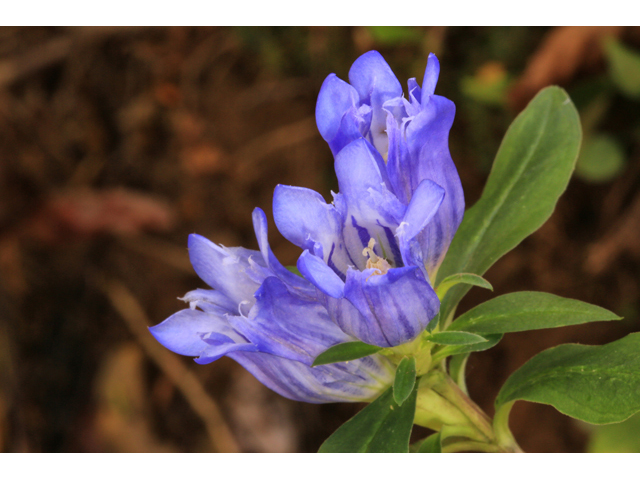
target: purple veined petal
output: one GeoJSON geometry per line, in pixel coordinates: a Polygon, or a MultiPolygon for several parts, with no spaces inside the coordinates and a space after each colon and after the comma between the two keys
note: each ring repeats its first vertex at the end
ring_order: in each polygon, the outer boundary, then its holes
{"type": "Polygon", "coordinates": [[[243,352],[233,352],[228,355],[234,359],[266,386],[277,393],[292,400],[313,403],[350,402],[364,402],[371,401],[386,389],[393,380],[393,368],[385,358],[378,355],[342,364],[310,367],[302,363],[267,354],[243,352]]]}
{"type": "Polygon", "coordinates": [[[222,293],[237,305],[248,300],[253,300],[253,295],[262,281],[267,275],[266,268],[260,252],[246,249],[240,247],[230,248],[222,247],[197,234],[190,234],[188,243],[190,260],[198,276],[210,286],[222,293]]]}
{"type": "Polygon", "coordinates": [[[317,356],[331,346],[353,340],[332,322],[326,309],[317,301],[310,301],[290,293],[285,285],[275,277],[268,277],[256,293],[256,302],[247,318],[239,317],[230,318],[233,327],[254,344],[260,351],[310,365],[317,356]]]}
{"type": "Polygon", "coordinates": [[[305,250],[298,259],[297,266],[301,274],[322,292],[327,295],[334,298],[342,298],[344,295],[344,281],[337,275],[335,271],[326,264],[323,260],[316,256],[311,254],[308,250],[305,250]]]}
{"type": "Polygon", "coordinates": [[[252,345],[242,336],[237,333],[228,323],[225,317],[207,313],[197,310],[185,309],[174,314],[158,325],[149,328],[150,332],[158,342],[170,350],[178,354],[209,359],[204,363],[208,363],[231,351],[242,349],[255,351],[256,347],[252,345]],[[214,333],[220,338],[217,343],[213,344],[202,339],[214,333]]]}
{"type": "Polygon", "coordinates": [[[315,297],[315,291],[312,285],[294,273],[288,270],[277,260],[270,247],[268,241],[268,236],[267,219],[263,210],[259,208],[255,208],[252,215],[254,228],[260,251],[265,262],[274,275],[281,279],[289,288],[295,291],[299,294],[311,297],[315,297]]]}
{"type": "Polygon", "coordinates": [[[386,168],[380,155],[366,140],[360,139],[351,143],[338,154],[335,161],[335,167],[341,194],[334,196],[334,204],[344,219],[343,236],[349,258],[360,269],[365,268],[366,260],[362,252],[372,237],[376,242],[375,250],[378,255],[390,260],[393,266],[400,266],[402,260],[394,233],[404,215],[406,208],[389,189],[386,168]]]}
{"type": "MultiPolygon", "coordinates": [[[[366,320],[371,330],[370,335],[365,338],[358,336],[363,342],[385,347],[393,347],[410,341],[423,331],[431,319],[437,314],[440,305],[439,300],[433,289],[417,267],[404,267],[389,270],[386,274],[376,276],[374,268],[361,271],[349,270],[345,287],[345,298],[351,302],[366,320]]],[[[344,331],[355,336],[355,332],[360,330],[358,325],[342,326],[344,331]]]]}
{"type": "Polygon", "coordinates": [[[343,218],[333,205],[327,204],[321,195],[314,191],[306,188],[278,185],[274,191],[273,209],[276,226],[282,235],[294,244],[306,250],[319,254],[318,243],[322,248],[322,259],[340,274],[345,271],[350,263],[343,243],[342,232],[343,218]]]}
{"type": "Polygon", "coordinates": [[[409,266],[413,265],[419,267],[427,273],[423,264],[423,259],[419,257],[419,263],[416,263],[416,259],[412,257],[409,246],[412,241],[428,224],[437,213],[445,197],[445,190],[437,184],[429,180],[423,180],[415,191],[402,221],[396,232],[399,242],[404,265],[409,266]]]}
{"type": "Polygon", "coordinates": [[[361,102],[370,105],[372,109],[372,118],[370,132],[370,140],[382,155],[386,155],[387,149],[386,120],[386,113],[382,107],[384,103],[393,98],[402,96],[402,86],[385,60],[377,51],[370,51],[360,56],[353,64],[349,72],[349,80],[359,94],[361,102]]]}
{"type": "Polygon", "coordinates": [[[440,64],[435,54],[431,53],[429,55],[422,85],[421,100],[422,105],[425,105],[428,97],[434,94],[440,71],[440,64]]]}
{"type": "Polygon", "coordinates": [[[387,131],[389,142],[387,163],[386,167],[390,184],[395,195],[404,205],[408,205],[412,196],[411,167],[411,161],[402,129],[390,114],[387,120],[387,131]]]}
{"type": "Polygon", "coordinates": [[[358,92],[352,86],[340,79],[334,74],[330,74],[324,81],[319,93],[316,105],[316,122],[321,136],[329,143],[336,137],[343,117],[350,108],[355,107],[359,104],[358,92]]]}
{"type": "Polygon", "coordinates": [[[433,279],[463,218],[465,202],[461,183],[457,170],[449,152],[448,137],[455,112],[454,103],[442,96],[432,95],[423,107],[423,112],[414,118],[407,128],[407,142],[413,162],[412,178],[414,182],[429,179],[445,189],[446,195],[434,218],[416,238],[422,249],[424,262],[429,275],[433,279]]]}

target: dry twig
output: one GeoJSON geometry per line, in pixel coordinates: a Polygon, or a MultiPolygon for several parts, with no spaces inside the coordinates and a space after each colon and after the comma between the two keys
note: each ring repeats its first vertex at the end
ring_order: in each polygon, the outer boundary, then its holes
{"type": "Polygon", "coordinates": [[[149,324],[148,319],[140,303],[123,283],[116,280],[104,280],[99,283],[102,289],[145,351],[151,358],[183,394],[194,411],[205,423],[213,447],[217,452],[232,453],[239,452],[239,447],[228,426],[224,420],[217,404],[207,393],[197,377],[177,358],[154,340],[147,328],[149,324]]]}

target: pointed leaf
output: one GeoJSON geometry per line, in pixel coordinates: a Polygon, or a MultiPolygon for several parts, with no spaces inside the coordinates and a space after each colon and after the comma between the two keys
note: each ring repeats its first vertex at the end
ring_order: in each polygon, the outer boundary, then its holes
{"type": "Polygon", "coordinates": [[[414,419],[416,404],[417,389],[415,387],[408,399],[399,407],[393,399],[393,389],[389,388],[381,396],[336,430],[321,446],[319,450],[320,453],[357,453],[364,452],[387,453],[407,453],[409,449],[409,441],[414,419]]]}
{"type": "Polygon", "coordinates": [[[358,341],[339,344],[331,347],[316,357],[316,358],[311,366],[316,366],[353,360],[368,356],[382,350],[382,347],[367,344],[359,341],[358,341]]]}
{"type": "Polygon", "coordinates": [[[467,345],[458,345],[446,346],[437,352],[438,358],[444,358],[449,356],[482,351],[492,348],[503,338],[503,334],[485,334],[486,341],[485,342],[467,345]]]}
{"type": "Polygon", "coordinates": [[[487,339],[479,335],[470,332],[454,331],[446,331],[432,334],[426,339],[431,342],[442,345],[470,345],[482,343],[487,341],[487,339]]]}
{"type": "Polygon", "coordinates": [[[404,357],[399,364],[396,371],[395,380],[393,386],[393,396],[396,403],[401,406],[404,402],[411,394],[414,388],[416,381],[416,362],[414,357],[404,357]]]}
{"type": "MultiPolygon", "coordinates": [[[[510,126],[502,142],[483,193],[479,201],[467,211],[438,273],[438,279],[443,279],[455,273],[466,272],[482,275],[493,263],[541,226],[551,215],[559,197],[565,190],[575,165],[581,141],[581,131],[578,113],[565,91],[558,87],[548,87],[540,92],[510,126]]],[[[446,319],[469,289],[468,285],[459,285],[452,288],[441,306],[442,318],[446,319]]]]}
{"type": "Polygon", "coordinates": [[[421,443],[417,453],[442,453],[441,438],[441,431],[433,434],[428,437],[421,443]]]}
{"type": "Polygon", "coordinates": [[[470,332],[481,334],[503,333],[524,331],[580,324],[596,321],[618,320],[622,318],[603,308],[576,300],[563,298],[555,295],[541,292],[517,292],[500,296],[490,300],[472,309],[456,319],[451,326],[450,330],[470,332]]]}
{"type": "Polygon", "coordinates": [[[572,344],[562,345],[547,350],[535,356],[514,373],[504,384],[496,400],[496,411],[502,408],[509,409],[515,400],[524,400],[551,405],[566,415],[591,423],[600,424],[619,422],[624,420],[640,410],[640,333],[633,333],[621,339],[603,346],[588,346],[572,344]]]}
{"type": "Polygon", "coordinates": [[[450,288],[458,284],[465,284],[473,286],[478,286],[493,291],[492,285],[486,280],[480,276],[470,273],[459,273],[451,275],[440,282],[440,283],[436,289],[437,296],[442,300],[450,288]]]}

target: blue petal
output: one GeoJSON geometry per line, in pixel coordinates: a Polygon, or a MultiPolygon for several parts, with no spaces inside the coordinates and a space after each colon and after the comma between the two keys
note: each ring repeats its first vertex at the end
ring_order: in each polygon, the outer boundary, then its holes
{"type": "Polygon", "coordinates": [[[361,136],[357,123],[353,116],[357,116],[357,106],[359,103],[358,93],[352,86],[340,79],[335,74],[331,74],[324,81],[319,94],[316,106],[316,122],[321,135],[329,144],[333,144],[340,131],[342,137],[348,137],[352,140],[361,136]],[[351,112],[351,121],[343,122],[343,118],[347,112],[351,112]]]}
{"type": "Polygon", "coordinates": [[[190,234],[188,243],[190,259],[194,269],[200,278],[210,286],[221,292],[235,304],[238,305],[242,302],[253,299],[253,295],[262,281],[268,274],[260,252],[245,249],[240,247],[232,248],[227,248],[216,245],[202,236],[195,234],[190,234]]]}
{"type": "Polygon", "coordinates": [[[440,64],[435,54],[430,53],[428,59],[423,81],[421,103],[424,105],[428,99],[427,97],[434,94],[440,71],[440,64]]]}
{"type": "Polygon", "coordinates": [[[314,367],[310,367],[302,363],[266,354],[238,352],[228,354],[256,377],[259,381],[272,390],[289,399],[311,403],[346,402],[370,402],[389,386],[393,379],[393,367],[385,358],[378,355],[346,363],[314,367]]]}
{"type": "Polygon", "coordinates": [[[417,267],[403,267],[389,270],[386,274],[376,276],[373,268],[361,272],[353,270],[348,271],[345,289],[345,298],[351,302],[365,319],[370,329],[365,333],[360,325],[341,325],[344,331],[358,338],[364,342],[384,347],[397,346],[413,339],[424,330],[429,322],[439,311],[439,299],[421,272],[417,267]]]}
{"type": "Polygon", "coordinates": [[[316,301],[312,302],[291,294],[283,283],[275,277],[268,277],[256,293],[256,303],[250,313],[248,318],[236,317],[232,319],[233,326],[263,352],[294,360],[310,365],[317,356],[332,345],[353,340],[331,321],[325,308],[316,301]]]}
{"type": "Polygon", "coordinates": [[[319,258],[313,255],[306,249],[298,259],[297,266],[299,270],[307,280],[308,280],[322,292],[334,298],[342,298],[344,294],[344,281],[326,264],[319,258]]]}
{"type": "Polygon", "coordinates": [[[319,253],[321,248],[323,260],[334,268],[337,273],[345,272],[350,262],[343,244],[342,233],[343,219],[334,206],[326,203],[321,195],[312,190],[304,188],[279,185],[275,188],[273,204],[274,218],[278,229],[282,235],[294,244],[304,249],[319,253]]]}
{"type": "Polygon", "coordinates": [[[238,311],[238,305],[231,301],[222,292],[215,290],[197,289],[187,293],[185,296],[179,299],[190,304],[191,309],[199,308],[206,312],[221,315],[228,314],[237,315],[238,311]]]}
{"type": "Polygon", "coordinates": [[[421,255],[417,263],[415,258],[411,258],[409,247],[410,243],[428,224],[437,212],[441,205],[445,196],[445,190],[435,183],[429,180],[423,180],[415,191],[402,221],[396,232],[400,245],[404,266],[415,265],[425,270],[421,255]]]}
{"type": "Polygon", "coordinates": [[[205,363],[212,361],[229,352],[239,350],[256,350],[255,346],[251,345],[247,340],[232,329],[224,317],[210,314],[196,310],[186,309],[178,312],[168,318],[161,324],[148,328],[158,342],[170,350],[178,354],[209,359],[205,363]],[[212,334],[216,334],[220,340],[214,343],[206,341],[202,338],[209,338],[212,334]]]}
{"type": "Polygon", "coordinates": [[[432,220],[416,239],[422,246],[425,264],[430,276],[433,278],[462,220],[464,212],[464,195],[459,176],[450,154],[448,146],[448,137],[455,112],[455,104],[443,97],[432,95],[420,114],[414,118],[408,126],[406,133],[408,148],[412,157],[418,160],[412,166],[411,174],[414,184],[426,179],[431,180],[445,189],[446,195],[438,211],[432,220]]]}
{"type": "Polygon", "coordinates": [[[377,51],[370,51],[359,57],[353,64],[349,72],[349,80],[359,94],[361,102],[370,105],[372,109],[372,116],[370,132],[370,139],[381,154],[385,154],[387,150],[386,121],[386,113],[382,107],[384,103],[393,98],[402,96],[402,86],[387,63],[377,51]]]}
{"type": "Polygon", "coordinates": [[[255,208],[252,215],[255,233],[259,246],[264,261],[271,271],[274,274],[284,282],[288,287],[299,294],[314,297],[315,291],[312,286],[302,278],[287,269],[277,260],[270,247],[268,241],[268,233],[266,216],[263,210],[259,208],[255,208]]]}
{"type": "Polygon", "coordinates": [[[376,253],[387,258],[395,266],[401,265],[402,261],[396,240],[393,234],[404,215],[406,208],[388,188],[388,180],[384,164],[378,152],[363,138],[351,143],[336,156],[335,167],[340,189],[340,195],[335,195],[334,204],[345,220],[343,236],[350,260],[354,262],[358,268],[363,269],[366,264],[366,259],[362,254],[363,248],[367,247],[370,239],[375,239],[377,243],[376,253]]]}

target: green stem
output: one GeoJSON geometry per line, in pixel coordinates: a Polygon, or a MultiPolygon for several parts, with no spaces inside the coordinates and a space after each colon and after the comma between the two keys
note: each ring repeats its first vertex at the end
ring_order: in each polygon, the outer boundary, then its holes
{"type": "Polygon", "coordinates": [[[493,428],[495,432],[497,444],[506,450],[511,452],[522,453],[523,451],[513,436],[508,425],[510,412],[515,402],[510,402],[501,406],[496,412],[493,423],[493,428]]]}
{"type": "Polygon", "coordinates": [[[467,452],[474,452],[497,453],[501,452],[500,447],[496,445],[473,441],[462,441],[454,443],[442,447],[442,453],[467,452]]]}
{"type": "Polygon", "coordinates": [[[463,414],[482,436],[485,441],[492,442],[495,438],[490,419],[458,386],[450,377],[442,372],[437,372],[438,380],[432,387],[434,391],[443,397],[460,410],[463,414]]]}

